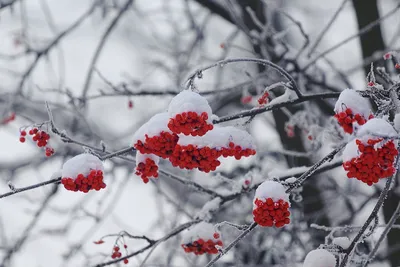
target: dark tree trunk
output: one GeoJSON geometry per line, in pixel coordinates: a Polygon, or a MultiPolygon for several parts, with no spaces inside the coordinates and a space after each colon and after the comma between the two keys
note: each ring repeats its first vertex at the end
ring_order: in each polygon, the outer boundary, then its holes
{"type": "MultiPolygon", "coordinates": [[[[358,23],[358,28],[361,29],[373,21],[379,19],[379,12],[377,4],[377,0],[352,0],[358,23]]],[[[385,48],[385,44],[383,39],[380,25],[378,25],[370,30],[370,31],[360,36],[360,42],[363,58],[366,59],[372,55],[377,51],[383,51],[385,48]]],[[[400,265],[400,255],[399,250],[395,248],[400,246],[400,229],[392,229],[389,233],[387,238],[389,247],[388,251],[395,250],[388,255],[388,259],[390,262],[392,267],[396,267],[400,265]]],[[[386,200],[385,204],[383,207],[385,221],[388,222],[393,214],[396,207],[400,200],[399,196],[392,192],[391,192],[386,200]]],[[[383,59],[373,63],[376,66],[383,66],[384,64],[383,59]]],[[[365,71],[367,74],[370,70],[370,67],[366,66],[365,71]]],[[[399,219],[396,223],[400,223],[399,219]]]]}

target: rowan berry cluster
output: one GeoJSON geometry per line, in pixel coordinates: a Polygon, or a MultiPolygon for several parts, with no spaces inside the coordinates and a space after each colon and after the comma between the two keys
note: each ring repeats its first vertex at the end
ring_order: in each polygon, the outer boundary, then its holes
{"type": "MultiPolygon", "coordinates": [[[[347,134],[352,134],[354,130],[353,124],[356,123],[361,126],[362,125],[366,123],[366,119],[360,114],[354,114],[351,108],[346,108],[346,110],[338,113],[333,116],[337,119],[337,120],[339,124],[347,134]]],[[[373,117],[373,115],[371,114],[368,119],[374,118],[373,117]]]]}
{"type": "MultiPolygon", "coordinates": [[[[48,157],[52,156],[55,152],[54,149],[48,146],[47,145],[50,138],[50,135],[46,132],[37,128],[31,128],[28,133],[31,137],[32,135],[32,140],[35,142],[38,147],[45,147],[45,155],[48,157]]],[[[27,133],[25,130],[21,130],[23,131],[20,131],[20,136],[19,140],[22,144],[26,141],[27,133]]]]}
{"type": "Polygon", "coordinates": [[[216,233],[215,232],[214,237],[217,240],[213,240],[211,239],[205,240],[201,238],[191,243],[183,244],[181,245],[185,252],[188,253],[194,253],[195,255],[212,254],[217,254],[218,252],[218,248],[217,250],[216,246],[223,246],[223,242],[222,241],[218,239],[220,234],[216,233]]]}
{"type": "Polygon", "coordinates": [[[394,163],[395,157],[399,154],[393,141],[391,140],[376,148],[376,144],[384,142],[383,138],[378,138],[376,139],[369,139],[366,144],[357,138],[356,142],[360,155],[351,159],[351,160],[343,163],[344,170],[347,171],[347,178],[355,178],[371,186],[372,184],[377,183],[380,179],[388,177],[395,173],[394,163]]]}
{"type": "Polygon", "coordinates": [[[91,190],[93,190],[100,191],[98,190],[103,189],[107,186],[106,185],[103,181],[103,172],[100,170],[91,170],[87,177],[83,174],[78,174],[77,177],[73,178],[67,177],[62,177],[61,182],[67,190],[76,192],[79,191],[86,193],[87,193],[91,190]]]}
{"type": "Polygon", "coordinates": [[[141,177],[144,183],[148,183],[149,181],[149,177],[153,177],[157,178],[158,176],[158,167],[154,160],[149,158],[146,158],[144,162],[140,162],[136,168],[136,170],[135,174],[141,177]]]}
{"type": "Polygon", "coordinates": [[[180,134],[196,136],[202,136],[209,131],[213,129],[213,125],[207,122],[208,118],[208,114],[206,112],[202,112],[201,114],[191,111],[185,112],[178,114],[173,118],[171,118],[168,124],[168,128],[175,134],[180,134]]]}
{"type": "MultiPolygon", "coordinates": [[[[120,251],[120,247],[116,245],[117,246],[114,246],[112,255],[111,256],[112,259],[116,259],[121,258],[122,254],[120,251]]],[[[124,264],[128,264],[129,262],[129,260],[127,259],[125,259],[123,260],[124,264]]],[[[127,247],[126,243],[124,246],[125,250],[127,247]]]]}
{"type": "Polygon", "coordinates": [[[264,105],[268,103],[268,99],[269,95],[268,91],[265,91],[258,100],[258,102],[260,105],[264,105]]]}
{"type": "Polygon", "coordinates": [[[289,203],[281,199],[275,202],[274,202],[272,198],[268,198],[264,201],[260,199],[256,198],[254,202],[256,206],[253,210],[253,217],[255,222],[261,226],[267,227],[271,227],[275,225],[277,227],[282,227],[286,224],[291,223],[289,218],[290,214],[289,207],[289,203]]]}
{"type": "Polygon", "coordinates": [[[145,137],[145,141],[138,140],[134,145],[135,148],[143,154],[154,154],[165,159],[171,156],[179,138],[176,134],[162,131],[158,136],[149,137],[146,133],[145,137]]]}

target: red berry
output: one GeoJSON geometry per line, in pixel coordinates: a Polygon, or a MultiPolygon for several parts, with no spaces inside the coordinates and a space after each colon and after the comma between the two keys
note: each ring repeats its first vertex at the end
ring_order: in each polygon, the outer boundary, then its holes
{"type": "Polygon", "coordinates": [[[124,246],[125,249],[128,247],[125,243],[124,246]]]}
{"type": "Polygon", "coordinates": [[[395,66],[396,69],[400,70],[400,64],[398,63],[396,63],[395,66]]]}
{"type": "Polygon", "coordinates": [[[25,130],[24,130],[20,132],[21,136],[26,136],[26,134],[27,134],[25,130]]]}
{"type": "Polygon", "coordinates": [[[131,109],[133,108],[133,102],[134,101],[130,100],[128,102],[128,108],[131,109]]]}
{"type": "Polygon", "coordinates": [[[24,138],[26,137],[20,137],[19,140],[21,143],[24,143],[26,139],[24,138]]]}
{"type": "Polygon", "coordinates": [[[245,185],[249,185],[250,184],[250,180],[245,179],[247,180],[244,181],[245,185]]]}
{"type": "Polygon", "coordinates": [[[218,234],[217,232],[213,234],[213,236],[216,240],[217,239],[220,237],[219,232],[218,234]]]}
{"type": "Polygon", "coordinates": [[[128,259],[124,259],[123,263],[124,261],[124,264],[128,264],[129,262],[129,260],[128,259]]]}

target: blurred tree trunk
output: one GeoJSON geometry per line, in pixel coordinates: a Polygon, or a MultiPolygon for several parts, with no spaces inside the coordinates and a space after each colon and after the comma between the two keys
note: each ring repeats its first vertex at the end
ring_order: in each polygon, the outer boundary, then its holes
{"type": "MultiPolygon", "coordinates": [[[[319,189],[312,177],[304,184],[303,191],[304,203],[308,203],[304,207],[305,216],[308,220],[308,223],[315,223],[323,225],[330,226],[330,222],[327,216],[324,203],[319,189]]],[[[285,113],[280,110],[272,111],[278,134],[279,135],[284,148],[292,151],[305,152],[299,129],[296,129],[296,135],[293,139],[288,137],[285,130],[285,123],[289,120],[285,113]]],[[[245,1],[238,1],[242,11],[242,20],[249,31],[261,31],[254,22],[249,14],[245,9],[250,8],[261,22],[265,23],[266,19],[265,14],[265,8],[263,2],[259,0],[249,0],[245,1]]],[[[196,0],[197,2],[201,4],[212,12],[226,19],[227,17],[227,13],[217,5],[217,9],[210,1],[196,0]]],[[[307,158],[296,158],[288,156],[286,158],[289,167],[306,166],[312,164],[311,160],[307,158]]],[[[313,238],[316,246],[324,242],[324,237],[323,233],[316,231],[313,238]]],[[[253,49],[255,53],[261,57],[261,49],[259,44],[253,44],[253,49]]],[[[240,93],[235,97],[230,97],[229,100],[232,103],[239,103],[241,95],[240,93]]],[[[269,59],[270,60],[275,63],[279,60],[277,55],[272,52],[269,59]]],[[[279,26],[280,22],[278,17],[272,20],[276,29],[281,30],[279,26]]],[[[293,113],[302,109],[301,107],[291,108],[290,106],[289,111],[293,113]]],[[[265,67],[260,65],[258,70],[262,73],[265,69],[265,67]]],[[[272,45],[271,40],[265,40],[265,44],[272,45]]],[[[258,259],[257,262],[261,263],[263,259],[258,259]]],[[[234,24],[234,22],[230,17],[229,21],[234,24]]],[[[267,47],[267,51],[269,51],[269,47],[267,47]]]]}
{"type": "MultiPolygon", "coordinates": [[[[380,18],[377,4],[377,0],[352,0],[357,19],[359,29],[361,29],[370,23],[380,18]]],[[[362,51],[363,59],[365,59],[373,55],[377,51],[383,51],[385,48],[385,44],[383,39],[380,25],[378,25],[370,30],[370,31],[360,36],[360,43],[362,51]]],[[[396,267],[400,265],[400,252],[395,248],[400,246],[400,229],[392,229],[389,233],[387,238],[388,240],[388,251],[392,251],[388,257],[392,267],[396,267]]],[[[383,207],[384,218],[387,223],[389,221],[395,210],[397,205],[400,201],[400,196],[391,191],[383,207]]],[[[384,66],[383,58],[374,63],[374,66],[384,66]]],[[[366,74],[370,71],[370,67],[366,66],[364,69],[366,74]]],[[[400,223],[399,219],[396,224],[400,223]]]]}

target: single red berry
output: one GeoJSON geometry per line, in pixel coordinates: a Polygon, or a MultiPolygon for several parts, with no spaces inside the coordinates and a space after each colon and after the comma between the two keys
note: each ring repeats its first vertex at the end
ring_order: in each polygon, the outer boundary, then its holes
{"type": "Polygon", "coordinates": [[[26,136],[26,134],[27,134],[25,130],[24,130],[20,132],[21,136],[26,136]]]}
{"type": "Polygon", "coordinates": [[[128,247],[125,243],[124,246],[125,249],[128,247]]]}
{"type": "Polygon", "coordinates": [[[371,83],[370,81],[367,85],[370,87],[372,87],[376,84],[375,83],[371,81],[371,83]]]}
{"type": "Polygon", "coordinates": [[[102,240],[97,240],[99,241],[95,241],[92,243],[97,244],[102,244],[105,242],[102,240]]]}
{"type": "Polygon", "coordinates": [[[128,108],[131,109],[133,108],[133,102],[134,101],[130,100],[128,102],[128,108]]]}
{"type": "Polygon", "coordinates": [[[213,236],[216,240],[217,239],[220,237],[219,232],[218,234],[217,232],[213,234],[213,236]]]}
{"type": "Polygon", "coordinates": [[[124,259],[123,263],[124,261],[124,264],[128,264],[129,262],[129,260],[128,259],[124,259]]]}
{"type": "Polygon", "coordinates": [[[223,43],[221,43],[220,46],[220,48],[224,49],[225,48],[225,44],[223,43]]]}
{"type": "Polygon", "coordinates": [[[245,179],[247,180],[244,181],[245,185],[249,185],[250,184],[250,180],[245,179]]]}
{"type": "Polygon", "coordinates": [[[400,64],[398,63],[396,63],[395,66],[396,69],[400,69],[400,64]]]}
{"type": "Polygon", "coordinates": [[[24,143],[26,139],[24,138],[26,137],[20,137],[19,140],[21,143],[24,143]]]}

